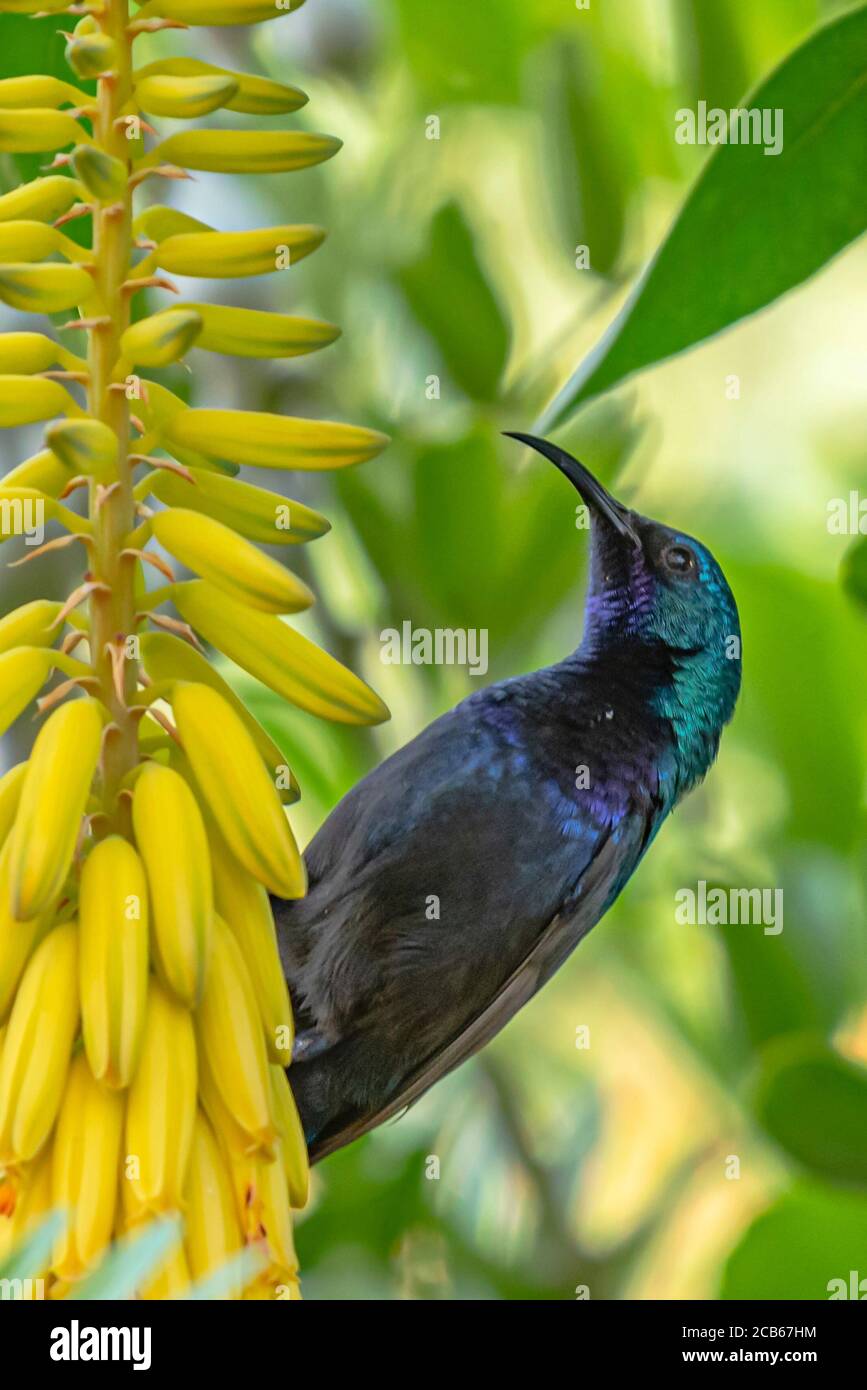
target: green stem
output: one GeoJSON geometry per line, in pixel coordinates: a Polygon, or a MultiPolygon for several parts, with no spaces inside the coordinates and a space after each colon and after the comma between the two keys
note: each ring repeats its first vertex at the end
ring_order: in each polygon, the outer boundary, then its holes
{"type": "MultiPolygon", "coordinates": [[[[93,575],[111,591],[91,596],[91,658],[105,704],[116,727],[106,739],[102,762],[104,807],[110,829],[128,830],[128,808],[125,800],[117,801],[122,781],[137,761],[137,721],[128,708],[137,688],[138,663],[129,654],[123,662],[121,691],[116,688],[111,651],[135,632],[135,562],[119,554],[135,520],[130,445],[130,409],[124,391],[111,389],[121,357],[120,340],[130,321],[129,293],[123,287],[130,274],[132,235],[132,194],[128,187],[115,203],[94,205],[93,254],[97,287],[106,320],[89,329],[89,371],[88,406],[91,414],[109,426],[116,435],[118,480],[107,495],[91,482],[90,514],[94,529],[93,575]]],[[[128,0],[106,0],[106,8],[98,19],[103,32],[114,41],[118,58],[111,73],[99,79],[93,137],[98,147],[125,164],[131,174],[130,142],[120,116],[132,97],[132,65],[131,40],[127,33],[128,0]]]]}

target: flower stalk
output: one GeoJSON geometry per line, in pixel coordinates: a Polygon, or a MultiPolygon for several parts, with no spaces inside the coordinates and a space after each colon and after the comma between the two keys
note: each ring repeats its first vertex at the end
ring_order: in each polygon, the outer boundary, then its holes
{"type": "Polygon", "coordinates": [[[105,742],[102,767],[105,828],[130,832],[129,804],[117,801],[124,778],[134,769],[138,756],[135,717],[130,708],[137,685],[138,670],[134,647],[128,649],[124,639],[135,632],[134,559],[123,554],[123,538],[132,531],[135,520],[132,470],[129,459],[130,407],[126,392],[116,380],[123,335],[129,326],[131,294],[125,287],[130,274],[132,212],[128,128],[121,115],[132,96],[132,38],[128,33],[128,0],[109,0],[105,8],[94,17],[104,38],[112,44],[113,69],[100,75],[93,131],[97,148],[126,166],[128,177],[115,202],[93,208],[93,272],[102,314],[87,331],[89,341],[87,401],[90,415],[110,428],[116,440],[116,478],[108,489],[94,478],[89,481],[89,512],[93,527],[93,578],[102,586],[90,598],[93,660],[105,708],[109,710],[114,728],[105,742]],[[123,642],[122,675],[116,680],[113,654],[123,642]]]}

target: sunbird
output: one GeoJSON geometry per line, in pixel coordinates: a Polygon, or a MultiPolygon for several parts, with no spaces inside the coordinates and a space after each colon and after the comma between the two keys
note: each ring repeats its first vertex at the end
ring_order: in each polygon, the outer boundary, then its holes
{"type": "Polygon", "coordinates": [[[491,684],[467,697],[361,780],[334,809],[305,852],[310,888],[305,898],[274,903],[280,951],[299,1025],[289,1076],[313,1159],[320,1159],[395,1115],[488,1042],[548,980],[620,895],[671,809],[705,776],[717,753],[723,727],[733,715],[741,680],[741,639],[737,606],[720,566],[700,541],[624,507],[577,459],[546,439],[509,432],[553,462],[574,486],[590,514],[591,550],[582,642],[555,665],[491,684]]]}

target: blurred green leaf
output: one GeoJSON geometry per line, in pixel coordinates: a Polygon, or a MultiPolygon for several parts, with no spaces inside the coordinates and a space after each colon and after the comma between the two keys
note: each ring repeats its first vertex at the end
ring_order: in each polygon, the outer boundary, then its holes
{"type": "Polygon", "coordinates": [[[726,950],[734,984],[734,1003],[744,1022],[750,1040],[755,1047],[782,1035],[807,1029],[822,1030],[824,1020],[809,975],[784,938],[764,935],[762,928],[737,924],[718,927],[726,950]]]}
{"type": "Polygon", "coordinates": [[[780,1146],[823,1179],[867,1184],[867,1069],[847,1060],[812,1035],[781,1039],[765,1051],[754,1100],[755,1111],[761,1124],[780,1146]]]}
{"type": "MultiPolygon", "coordinates": [[[[780,933],[766,932],[764,927],[736,924],[718,927],[733,978],[732,1007],[754,1048],[787,1034],[830,1035],[850,1008],[857,1008],[863,1000],[865,983],[863,925],[857,903],[845,901],[847,865],[818,844],[802,844],[795,850],[784,853],[773,875],[773,886],[781,891],[780,933]],[[842,904],[836,912],[828,913],[828,902],[842,904]]],[[[725,889],[741,885],[735,883],[722,884],[725,889]]]]}
{"type": "Polygon", "coordinates": [[[97,1269],[76,1288],[76,1299],[83,1301],[110,1301],[132,1299],[141,1284],[151,1275],[155,1274],[171,1248],[182,1236],[181,1222],[174,1220],[159,1220],[151,1223],[139,1234],[122,1240],[113,1245],[108,1254],[97,1269]]]}
{"type": "Polygon", "coordinates": [[[63,1211],[55,1210],[47,1215],[32,1232],[17,1244],[0,1264],[0,1280],[15,1280],[38,1278],[48,1265],[54,1245],[66,1225],[63,1211]]]}
{"type": "Polygon", "coordinates": [[[468,4],[464,0],[401,0],[395,8],[398,22],[400,61],[410,66],[419,95],[435,114],[441,112],[443,103],[459,102],[505,104],[517,102],[520,93],[519,74],[523,49],[524,13],[527,8],[523,0],[497,0],[496,15],[492,15],[484,4],[468,4]]]}
{"type": "Polygon", "coordinates": [[[693,346],[770,303],[814,273],[866,228],[867,206],[863,191],[863,171],[867,163],[867,10],[862,6],[820,29],[801,46],[742,104],[754,108],[784,110],[784,148],[777,156],[766,156],[762,145],[722,145],[714,150],[667,238],[615,322],[558,395],[536,427],[538,433],[552,429],[589,398],[607,390],[631,374],[693,346]]]}
{"type": "Polygon", "coordinates": [[[848,551],[843,561],[842,576],[843,584],[846,591],[854,600],[863,606],[867,607],[867,538],[862,538],[855,542],[848,551]]]}
{"type": "Polygon", "coordinates": [[[749,75],[741,33],[738,10],[731,5],[708,4],[706,0],[679,0],[677,12],[684,40],[684,48],[693,74],[692,89],[696,99],[705,99],[709,106],[732,107],[748,87],[749,75]]]}
{"type": "Polygon", "coordinates": [[[447,369],[457,386],[471,398],[481,401],[495,401],[509,349],[509,331],[497,300],[476,254],[473,235],[458,204],[452,202],[442,207],[432,220],[428,247],[420,259],[398,273],[399,282],[417,319],[438,345],[447,369]]]}
{"type": "Polygon", "coordinates": [[[377,1259],[386,1264],[392,1258],[403,1234],[409,1227],[433,1223],[425,1198],[425,1148],[415,1149],[405,1154],[389,1154],[383,1145],[366,1139],[334,1154],[323,1168],[325,1191],[304,1220],[301,1228],[305,1265],[314,1264],[342,1242],[347,1230],[377,1259]]]}
{"type": "Polygon", "coordinates": [[[207,1301],[226,1300],[237,1296],[236,1291],[250,1282],[268,1266],[266,1251],[260,1246],[246,1246],[211,1274],[195,1283],[186,1294],[186,1301],[207,1301]]]}
{"type": "Polygon", "coordinates": [[[821,1300],[829,1298],[829,1283],[833,1280],[849,1281],[850,1270],[864,1271],[867,1242],[867,1197],[805,1184],[790,1191],[755,1220],[729,1258],[723,1276],[721,1297],[726,1300],[821,1300]]]}
{"type": "Polygon", "coordinates": [[[489,625],[496,615],[499,547],[504,506],[503,470],[494,437],[482,427],[463,439],[420,449],[415,457],[413,473],[417,552],[416,575],[440,622],[466,628],[489,625]]]}
{"type": "Polygon", "coordinates": [[[862,798],[861,711],[851,694],[867,682],[867,647],[857,615],[842,604],[838,587],[787,567],[764,564],[748,565],[720,556],[741,611],[745,678],[738,719],[747,736],[756,739],[785,775],[790,808],[785,830],[796,843],[823,843],[841,851],[851,850],[857,839],[862,798]],[[798,690],[797,700],[786,698],[785,691],[798,690]]]}
{"type": "Polygon", "coordinates": [[[545,158],[549,184],[557,206],[565,247],[571,258],[577,245],[589,247],[591,268],[604,274],[612,269],[623,238],[625,215],[622,169],[622,146],[612,131],[607,104],[599,90],[600,79],[593,49],[560,41],[549,46],[541,76],[544,85],[545,137],[545,158]]]}
{"type": "MultiPolygon", "coordinates": [[[[374,473],[349,469],[334,480],[351,520],[383,582],[390,625],[410,618],[416,625],[487,629],[492,676],[514,673],[517,648],[543,630],[552,612],[565,602],[574,604],[574,620],[552,647],[554,658],[579,641],[581,583],[588,552],[588,531],[576,528],[577,497],[554,469],[480,420],[463,436],[442,443],[405,444],[404,454],[392,449],[374,473]]],[[[601,401],[583,417],[573,445],[603,481],[613,477],[640,435],[641,424],[632,418],[629,401],[601,401]]],[[[525,644],[516,659],[526,660],[525,644]]]]}

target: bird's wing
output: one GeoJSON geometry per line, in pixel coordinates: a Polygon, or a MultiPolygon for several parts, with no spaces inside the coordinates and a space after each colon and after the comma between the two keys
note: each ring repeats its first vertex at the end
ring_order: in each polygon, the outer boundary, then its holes
{"type": "Polygon", "coordinates": [[[629,830],[635,845],[627,845],[609,833],[577,884],[573,897],[543,930],[536,943],[504,983],[498,992],[459,1034],[434,1053],[401,1083],[399,1090],[379,1110],[351,1115],[315,1137],[310,1146],[310,1158],[315,1162],[356,1139],[413,1104],[431,1086],[488,1043],[554,973],[601,916],[622,886],[624,861],[633,866],[648,841],[649,826],[637,817],[629,830]]]}

